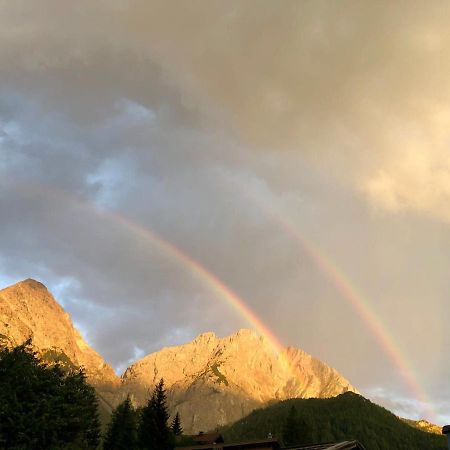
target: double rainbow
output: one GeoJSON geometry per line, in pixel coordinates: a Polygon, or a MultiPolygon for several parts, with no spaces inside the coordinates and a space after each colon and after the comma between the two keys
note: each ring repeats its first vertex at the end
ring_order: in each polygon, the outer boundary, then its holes
{"type": "MultiPolygon", "coordinates": [[[[436,415],[429,407],[430,402],[408,363],[392,336],[371,308],[346,277],[318,247],[306,240],[292,223],[266,206],[257,199],[249,197],[252,202],[257,205],[269,220],[277,224],[289,238],[295,241],[310,258],[325,277],[332,282],[340,296],[353,308],[366,325],[385,353],[399,371],[404,381],[415,397],[427,411],[430,418],[435,420],[436,415]]],[[[87,211],[101,217],[112,220],[158,249],[162,253],[186,267],[203,283],[220,298],[225,301],[259,333],[267,339],[273,348],[281,357],[285,365],[289,365],[283,354],[284,346],[275,334],[246,303],[246,302],[221,280],[198,261],[167,240],[163,238],[149,228],[141,225],[131,220],[120,213],[98,208],[94,205],[78,199],[67,193],[62,191],[34,185],[27,188],[22,185],[16,189],[28,194],[35,195],[40,193],[45,196],[51,195],[60,196],[87,211]]]]}

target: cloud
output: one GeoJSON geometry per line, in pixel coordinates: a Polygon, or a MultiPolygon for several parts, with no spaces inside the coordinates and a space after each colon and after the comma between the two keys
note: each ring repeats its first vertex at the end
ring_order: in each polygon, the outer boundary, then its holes
{"type": "Polygon", "coordinates": [[[450,221],[450,154],[448,150],[448,123],[432,127],[428,131],[429,136],[422,136],[416,131],[412,129],[404,132],[396,138],[389,155],[383,162],[378,170],[367,179],[363,188],[375,206],[390,212],[406,212],[410,211],[431,216],[439,220],[450,221]]]}
{"type": "MultiPolygon", "coordinates": [[[[0,247],[1,279],[6,283],[31,276],[42,279],[56,293],[96,348],[120,369],[137,354],[187,340],[202,331],[213,330],[224,336],[247,323],[185,264],[160,249],[153,238],[132,231],[138,225],[167,240],[230,286],[285,342],[299,346],[337,367],[358,386],[369,387],[393,380],[390,388],[399,396],[408,395],[404,383],[363,320],[326,273],[316,267],[297,240],[287,235],[267,211],[292,224],[306,241],[314,243],[347,279],[394,337],[405,356],[423,377],[432,380],[449,371],[442,357],[449,335],[445,319],[449,288],[448,274],[449,210],[448,104],[450,99],[448,14],[445,3],[397,2],[254,1],[236,2],[83,1],[75,3],[43,0],[36,4],[23,1],[0,2],[0,247]],[[114,218],[119,214],[135,224],[127,227],[114,218]]],[[[426,386],[435,400],[440,392],[431,380],[426,386]]]]}
{"type": "Polygon", "coordinates": [[[199,3],[194,7],[175,8],[170,2],[158,3],[137,2],[136,9],[129,10],[131,33],[139,44],[150,41],[144,48],[159,61],[179,84],[188,98],[193,97],[202,109],[254,147],[299,152],[321,165],[333,163],[335,176],[348,182],[378,208],[389,212],[410,211],[449,221],[448,203],[450,162],[448,157],[449,121],[448,107],[450,92],[447,78],[450,42],[446,28],[447,10],[443,2],[426,5],[415,2],[413,9],[402,3],[382,2],[375,4],[348,2],[344,6],[315,1],[311,2],[284,2],[282,9],[272,2],[219,3],[199,3]]]}

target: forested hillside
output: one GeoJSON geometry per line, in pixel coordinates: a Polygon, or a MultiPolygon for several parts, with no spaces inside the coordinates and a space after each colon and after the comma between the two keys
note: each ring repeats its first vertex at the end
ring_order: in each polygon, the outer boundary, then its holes
{"type": "Polygon", "coordinates": [[[292,428],[299,429],[297,440],[299,444],[317,443],[357,439],[369,450],[443,450],[447,448],[445,437],[424,432],[412,427],[387,410],[354,393],[346,393],[337,397],[328,399],[294,399],[280,402],[254,412],[230,426],[226,427],[221,430],[227,441],[236,441],[250,439],[265,438],[270,433],[280,438],[287,437],[291,438],[295,433],[292,428]]]}

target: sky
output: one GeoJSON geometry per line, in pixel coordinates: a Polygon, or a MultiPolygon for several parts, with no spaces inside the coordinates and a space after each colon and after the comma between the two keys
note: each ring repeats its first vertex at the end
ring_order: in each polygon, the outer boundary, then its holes
{"type": "Polygon", "coordinates": [[[240,297],[283,344],[301,348],[341,371],[362,394],[404,416],[424,417],[442,424],[450,422],[450,361],[444,344],[449,341],[448,310],[450,291],[450,5],[444,1],[247,1],[41,0],[37,2],[0,0],[0,288],[29,277],[43,281],[69,313],[87,341],[120,372],[137,358],[168,345],[181,344],[208,330],[224,336],[252,325],[191,266],[193,260],[240,297]]]}

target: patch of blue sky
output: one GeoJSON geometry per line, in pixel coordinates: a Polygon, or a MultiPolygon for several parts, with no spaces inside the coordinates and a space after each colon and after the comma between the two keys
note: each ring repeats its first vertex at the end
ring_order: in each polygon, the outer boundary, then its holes
{"type": "Polygon", "coordinates": [[[95,171],[90,173],[87,177],[86,181],[89,187],[93,188],[93,200],[97,207],[108,209],[115,209],[121,202],[133,186],[134,175],[135,171],[134,163],[130,157],[125,155],[102,161],[95,171]]]}
{"type": "Polygon", "coordinates": [[[80,289],[81,285],[79,281],[73,277],[68,276],[64,277],[60,277],[48,287],[59,303],[65,308],[67,305],[67,299],[71,297],[76,291],[80,289]]]}
{"type": "Polygon", "coordinates": [[[127,360],[117,365],[114,369],[117,375],[122,375],[127,368],[134,363],[142,358],[146,355],[146,351],[140,347],[134,346],[133,349],[133,356],[127,360]]]}

